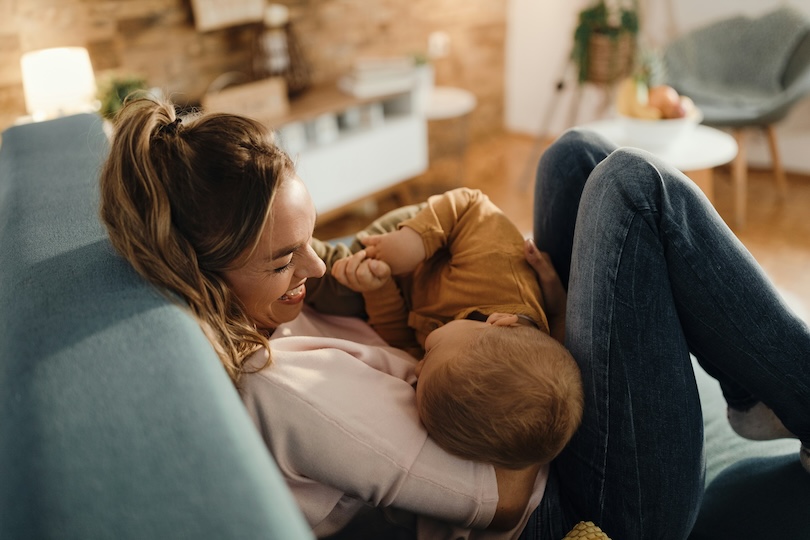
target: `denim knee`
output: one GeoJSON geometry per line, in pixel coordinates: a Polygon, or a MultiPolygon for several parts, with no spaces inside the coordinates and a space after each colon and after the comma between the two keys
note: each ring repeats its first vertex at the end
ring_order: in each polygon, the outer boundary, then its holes
{"type": "Polygon", "coordinates": [[[685,175],[670,165],[644,150],[622,146],[601,162],[594,171],[588,184],[599,192],[605,190],[622,195],[623,199],[639,210],[660,209],[662,193],[666,193],[666,200],[671,204],[692,196],[700,190],[685,175]]]}
{"type": "Polygon", "coordinates": [[[595,165],[616,148],[614,144],[595,132],[581,128],[572,128],[567,130],[543,153],[540,162],[539,170],[551,171],[558,169],[580,168],[586,162],[593,161],[592,165],[595,165]]]}

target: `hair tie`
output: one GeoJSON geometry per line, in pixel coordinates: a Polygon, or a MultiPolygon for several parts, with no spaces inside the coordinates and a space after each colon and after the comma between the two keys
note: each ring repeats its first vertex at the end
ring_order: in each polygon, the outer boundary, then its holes
{"type": "Polygon", "coordinates": [[[178,127],[182,121],[182,118],[178,116],[175,120],[170,123],[165,125],[160,128],[159,132],[163,133],[172,134],[176,133],[178,127]]]}

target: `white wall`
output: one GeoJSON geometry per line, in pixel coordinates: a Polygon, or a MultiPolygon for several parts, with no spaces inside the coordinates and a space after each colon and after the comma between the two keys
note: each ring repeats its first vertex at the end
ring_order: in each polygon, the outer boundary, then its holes
{"type": "MultiPolygon", "coordinates": [[[[593,0],[574,0],[570,2],[539,0],[509,0],[506,52],[506,83],[505,124],[507,130],[535,135],[543,133],[554,134],[573,124],[593,120],[603,113],[604,93],[592,85],[583,85],[580,99],[576,99],[577,86],[575,82],[573,67],[568,60],[577,14],[582,7],[591,4],[593,0]],[[562,91],[555,91],[556,84],[564,75],[568,82],[562,91]]],[[[651,46],[661,46],[681,33],[719,19],[739,14],[754,16],[788,3],[810,15],[810,0],[643,0],[643,40],[651,46]]],[[[789,170],[810,174],[810,99],[804,99],[777,128],[783,164],[789,170]]],[[[766,141],[761,135],[750,138],[749,159],[754,166],[770,164],[766,141]]]]}

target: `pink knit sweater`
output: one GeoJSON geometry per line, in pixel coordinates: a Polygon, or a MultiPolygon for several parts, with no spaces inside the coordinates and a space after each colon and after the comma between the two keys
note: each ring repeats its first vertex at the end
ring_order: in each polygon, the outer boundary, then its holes
{"type": "MultiPolygon", "coordinates": [[[[362,320],[322,315],[306,309],[298,319],[277,329],[271,341],[272,365],[258,373],[244,377],[241,392],[245,404],[315,534],[320,537],[339,531],[359,512],[370,505],[418,515],[417,527],[419,539],[516,539],[531,511],[540,503],[549,471],[544,467],[536,480],[534,493],[520,526],[506,533],[481,530],[493,519],[498,497],[494,469],[489,465],[462,460],[444,452],[428,437],[415,408],[413,358],[400,350],[389,347],[362,320]]],[[[251,361],[262,362],[267,352],[262,350],[251,361]]]]}

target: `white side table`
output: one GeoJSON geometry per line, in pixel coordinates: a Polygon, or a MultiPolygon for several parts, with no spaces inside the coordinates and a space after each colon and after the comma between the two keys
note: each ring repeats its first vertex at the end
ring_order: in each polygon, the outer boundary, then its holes
{"type": "Polygon", "coordinates": [[[468,123],[469,115],[475,108],[478,101],[472,92],[460,88],[440,86],[436,86],[431,91],[428,98],[425,113],[426,118],[430,121],[436,121],[460,118],[459,132],[457,142],[457,150],[459,162],[458,185],[463,178],[465,155],[468,139],[469,127],[468,123]]]}
{"type": "Polygon", "coordinates": [[[437,86],[433,88],[430,93],[425,114],[428,120],[438,120],[458,117],[466,115],[472,111],[477,105],[477,100],[474,94],[466,90],[452,87],[437,86]]]}
{"type": "MultiPolygon", "coordinates": [[[[702,125],[697,125],[692,133],[685,135],[669,146],[662,148],[648,149],[655,155],[667,161],[684,173],[702,189],[712,203],[714,203],[714,195],[713,168],[731,162],[737,154],[738,146],[734,137],[720,130],[702,125]]],[[[623,125],[619,119],[606,119],[578,126],[595,131],[620,146],[625,145],[623,125]]]]}

